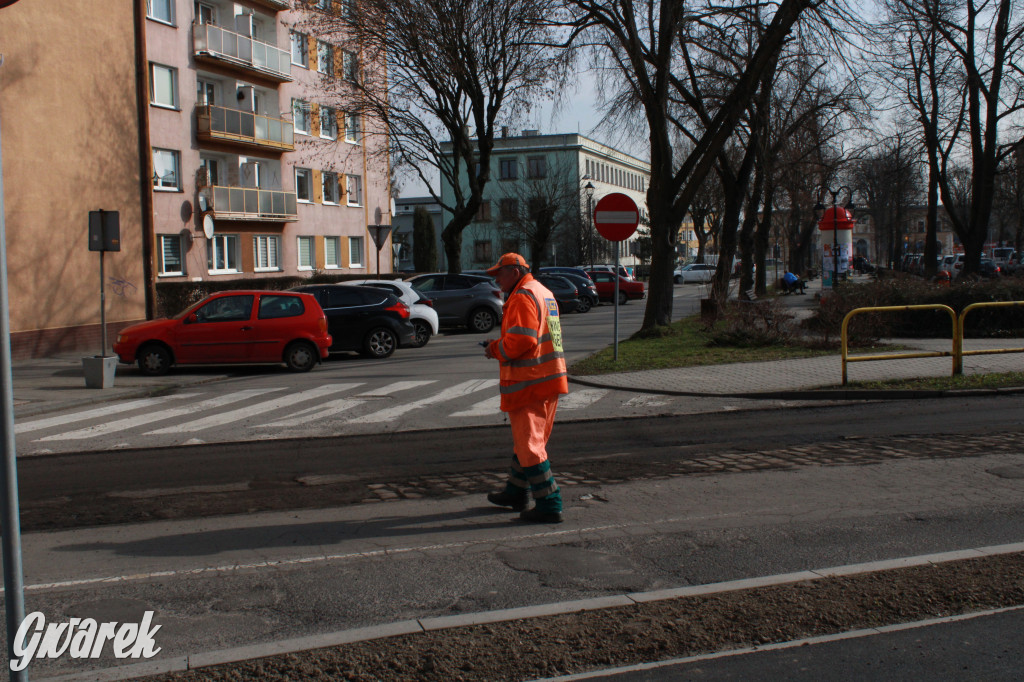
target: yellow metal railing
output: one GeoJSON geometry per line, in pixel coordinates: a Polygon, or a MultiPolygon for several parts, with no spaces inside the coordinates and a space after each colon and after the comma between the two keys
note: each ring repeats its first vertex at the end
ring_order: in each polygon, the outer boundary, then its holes
{"type": "Polygon", "coordinates": [[[961,352],[962,346],[961,333],[962,325],[958,323],[956,312],[948,306],[940,304],[922,305],[869,307],[858,308],[851,311],[843,318],[841,335],[842,369],[842,386],[847,385],[848,381],[847,369],[848,363],[853,362],[934,357],[953,357],[952,375],[962,374],[962,361],[961,352]],[[880,355],[868,355],[848,356],[848,326],[851,319],[856,315],[868,312],[883,312],[912,311],[914,310],[942,310],[947,312],[951,318],[952,344],[951,351],[924,351],[908,353],[896,353],[880,355]]]}
{"type": "Polygon", "coordinates": [[[297,220],[296,192],[229,186],[212,186],[212,208],[215,219],[256,220],[289,222],[297,220]]]}
{"type": "Polygon", "coordinates": [[[252,144],[284,150],[294,150],[293,124],[285,120],[215,105],[197,105],[196,110],[198,132],[200,136],[252,144]]]}
{"type": "Polygon", "coordinates": [[[225,59],[275,77],[280,80],[291,80],[291,52],[272,45],[215,25],[195,23],[193,27],[193,49],[196,54],[225,59]]]}
{"type": "MultiPolygon", "coordinates": [[[[964,321],[967,314],[973,310],[981,308],[1018,307],[1024,307],[1024,301],[1006,301],[1004,302],[985,302],[970,304],[961,312],[958,321],[958,331],[962,344],[964,336],[964,321]]],[[[1024,347],[1018,348],[1009,348],[978,350],[963,350],[961,345],[960,355],[974,355],[995,354],[1024,352],[1024,347]]]]}

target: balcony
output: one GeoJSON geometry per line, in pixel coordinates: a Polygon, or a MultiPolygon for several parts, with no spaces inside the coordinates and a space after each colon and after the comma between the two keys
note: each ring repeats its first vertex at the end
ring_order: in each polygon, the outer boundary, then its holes
{"type": "Polygon", "coordinates": [[[211,24],[193,24],[194,56],[199,61],[227,67],[245,74],[254,74],[276,82],[291,82],[291,56],[289,51],[282,50],[274,46],[211,24]]]}
{"type": "Polygon", "coordinates": [[[198,105],[196,109],[197,137],[202,140],[226,142],[260,150],[294,151],[293,126],[291,122],[246,111],[211,105],[198,105]]]}
{"type": "Polygon", "coordinates": [[[231,186],[212,186],[213,203],[212,208],[214,219],[221,220],[274,222],[293,222],[297,220],[297,200],[295,192],[231,186]]]}
{"type": "Polygon", "coordinates": [[[251,4],[256,5],[269,10],[276,11],[286,10],[289,9],[289,4],[287,0],[250,0],[251,4]]]}

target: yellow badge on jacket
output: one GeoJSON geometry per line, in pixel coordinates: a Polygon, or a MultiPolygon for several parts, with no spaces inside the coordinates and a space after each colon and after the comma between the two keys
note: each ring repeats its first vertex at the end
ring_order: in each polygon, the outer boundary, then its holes
{"type": "Polygon", "coordinates": [[[563,352],[562,339],[558,306],[557,301],[546,297],[545,302],[548,311],[547,320],[548,327],[554,349],[559,353],[563,352]]]}

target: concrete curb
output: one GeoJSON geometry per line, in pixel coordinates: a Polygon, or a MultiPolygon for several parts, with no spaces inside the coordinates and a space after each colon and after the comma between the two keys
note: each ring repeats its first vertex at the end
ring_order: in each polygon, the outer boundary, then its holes
{"type": "Polygon", "coordinates": [[[483,624],[599,610],[691,596],[730,592],[761,587],[883,571],[909,567],[1024,552],[1024,542],[1015,543],[810,570],[678,588],[562,602],[502,610],[417,619],[305,637],[289,639],[176,657],[164,661],[127,665],[84,673],[74,673],[44,679],[54,682],[112,681],[188,670],[260,658],[382,638],[483,624]]]}

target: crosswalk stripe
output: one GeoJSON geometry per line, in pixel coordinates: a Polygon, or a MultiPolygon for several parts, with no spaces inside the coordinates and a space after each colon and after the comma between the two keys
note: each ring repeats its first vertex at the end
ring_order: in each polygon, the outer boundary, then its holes
{"type": "Polygon", "coordinates": [[[261,388],[244,390],[205,400],[189,405],[98,424],[65,433],[52,435],[38,439],[33,442],[86,439],[133,428],[155,422],[175,418],[208,410],[255,397],[270,392],[284,390],[280,388],[261,388]]]}
{"type": "Polygon", "coordinates": [[[374,390],[370,393],[359,394],[351,398],[344,398],[328,402],[296,413],[287,418],[267,424],[257,425],[263,428],[278,428],[298,426],[316,420],[326,419],[350,410],[369,401],[372,397],[383,396],[400,391],[436,383],[436,380],[424,380],[422,381],[404,381],[396,382],[374,390]]]}
{"type": "Polygon", "coordinates": [[[56,426],[61,426],[73,422],[108,416],[119,413],[151,406],[170,401],[194,397],[198,394],[186,393],[128,401],[123,403],[106,405],[102,407],[75,413],[29,421],[16,423],[14,430],[16,434],[27,433],[56,426]]]}
{"type": "Polygon", "coordinates": [[[240,420],[274,410],[289,407],[303,401],[315,399],[350,389],[361,384],[330,384],[288,395],[272,400],[259,403],[224,413],[212,415],[196,420],[152,431],[146,432],[146,435],[155,435],[185,433],[190,433],[240,420]]]}
{"type": "Polygon", "coordinates": [[[625,406],[632,407],[655,407],[667,405],[672,401],[667,396],[659,395],[644,394],[632,398],[624,403],[625,406]]]}
{"type": "Polygon", "coordinates": [[[467,417],[488,416],[500,413],[500,395],[484,400],[473,405],[469,409],[454,413],[449,416],[453,417],[467,417]]]}
{"type": "Polygon", "coordinates": [[[470,380],[448,388],[432,396],[408,403],[379,411],[359,418],[361,422],[377,423],[389,421],[419,408],[461,397],[485,389],[490,388],[498,384],[498,379],[488,379],[484,380],[470,380]]]}
{"type": "Polygon", "coordinates": [[[603,389],[584,389],[582,390],[574,391],[560,398],[558,408],[561,410],[567,410],[580,409],[589,406],[606,395],[611,391],[603,389]]]}

